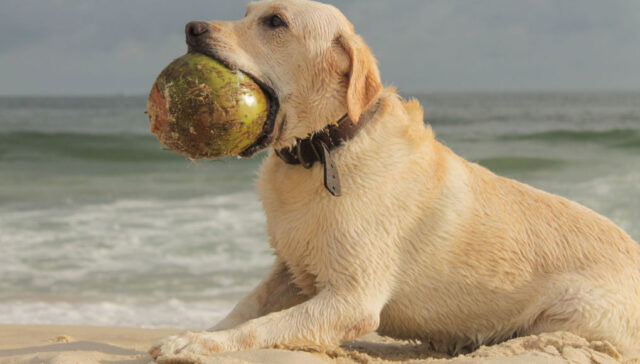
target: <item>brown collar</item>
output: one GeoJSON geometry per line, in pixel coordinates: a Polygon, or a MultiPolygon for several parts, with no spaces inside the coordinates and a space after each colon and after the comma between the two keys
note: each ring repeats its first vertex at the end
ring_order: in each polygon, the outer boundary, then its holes
{"type": "Polygon", "coordinates": [[[311,134],[303,139],[298,139],[295,145],[291,147],[286,147],[279,150],[275,150],[276,155],[286,163],[292,165],[301,165],[305,168],[309,169],[317,162],[324,164],[324,183],[326,188],[332,195],[337,197],[341,195],[341,186],[338,171],[335,163],[331,157],[331,151],[352,139],[373,116],[378,109],[380,103],[379,101],[360,116],[358,123],[354,123],[347,114],[340,118],[337,123],[328,125],[321,130],[311,134]]]}

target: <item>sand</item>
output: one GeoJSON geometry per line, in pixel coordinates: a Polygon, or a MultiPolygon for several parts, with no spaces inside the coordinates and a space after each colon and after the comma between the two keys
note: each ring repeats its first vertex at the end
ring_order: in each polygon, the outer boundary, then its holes
{"type": "MultiPolygon", "coordinates": [[[[217,354],[207,357],[193,357],[195,363],[252,364],[274,363],[311,364],[399,363],[494,364],[523,363],[541,364],[572,363],[582,364],[593,363],[602,364],[619,362],[620,356],[612,346],[605,342],[591,342],[570,333],[559,332],[518,338],[493,346],[481,348],[470,354],[453,358],[432,352],[426,348],[414,343],[395,341],[371,335],[323,353],[269,349],[217,354]]],[[[153,362],[146,351],[157,339],[182,331],[171,329],[150,329],[74,326],[5,325],[0,325],[0,363],[52,363],[59,364],[74,363],[91,364],[95,363],[108,364],[144,364],[153,362]]]]}

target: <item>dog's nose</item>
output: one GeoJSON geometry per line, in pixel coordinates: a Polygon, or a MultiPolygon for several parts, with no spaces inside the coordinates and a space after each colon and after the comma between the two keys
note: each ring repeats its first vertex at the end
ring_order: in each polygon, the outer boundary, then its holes
{"type": "Polygon", "coordinates": [[[187,37],[197,37],[208,32],[209,30],[209,25],[207,22],[201,21],[192,21],[188,23],[187,23],[185,28],[185,32],[187,37]]]}

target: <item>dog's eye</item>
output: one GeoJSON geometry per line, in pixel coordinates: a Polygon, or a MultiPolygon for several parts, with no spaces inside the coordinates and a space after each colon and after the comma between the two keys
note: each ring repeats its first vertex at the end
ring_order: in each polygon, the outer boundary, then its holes
{"type": "Polygon", "coordinates": [[[277,15],[272,15],[274,16],[269,17],[267,21],[267,23],[270,28],[274,29],[286,26],[286,23],[282,19],[281,17],[277,15]]]}

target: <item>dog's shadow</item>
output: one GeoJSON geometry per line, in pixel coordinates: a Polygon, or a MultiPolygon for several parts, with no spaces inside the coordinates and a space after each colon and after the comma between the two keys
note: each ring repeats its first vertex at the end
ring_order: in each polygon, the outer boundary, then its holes
{"type": "Polygon", "coordinates": [[[373,360],[396,361],[404,361],[426,359],[443,359],[452,358],[449,355],[439,352],[434,351],[430,345],[422,344],[418,342],[401,342],[385,339],[375,335],[370,335],[357,340],[343,343],[340,348],[326,353],[330,356],[335,357],[349,357],[355,361],[365,363],[373,360]]]}

